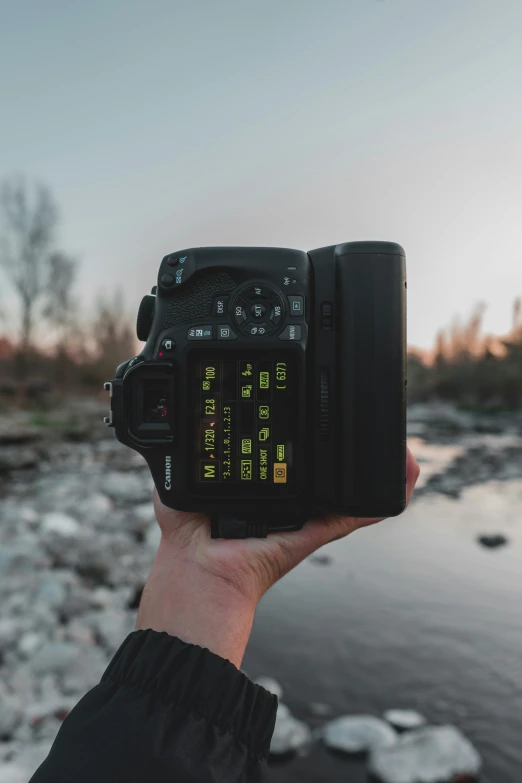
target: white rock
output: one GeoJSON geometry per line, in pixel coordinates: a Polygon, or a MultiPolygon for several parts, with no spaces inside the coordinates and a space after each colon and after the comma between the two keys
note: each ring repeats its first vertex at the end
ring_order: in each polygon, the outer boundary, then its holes
{"type": "Polygon", "coordinates": [[[4,783],[27,783],[28,779],[32,772],[21,766],[17,762],[0,765],[0,780],[4,783]]]}
{"type": "Polygon", "coordinates": [[[134,630],[135,622],[135,618],[134,613],[128,613],[123,610],[108,610],[99,612],[91,612],[85,619],[100,638],[104,646],[108,648],[112,655],[117,650],[129,633],[134,630]]]}
{"type": "Polygon", "coordinates": [[[0,681],[0,736],[8,736],[12,734],[15,728],[20,721],[23,714],[22,705],[20,701],[17,697],[10,694],[6,687],[0,681]]]}
{"type": "MultiPolygon", "coordinates": [[[[31,777],[39,766],[41,765],[48,755],[52,745],[53,739],[46,739],[33,744],[28,745],[21,751],[16,760],[16,765],[26,769],[26,776],[25,781],[28,780],[27,773],[31,777]]],[[[2,777],[2,783],[5,783],[4,779],[2,777]]]]}
{"type": "Polygon", "coordinates": [[[105,476],[102,483],[103,489],[111,498],[129,503],[138,502],[144,502],[150,495],[149,482],[142,481],[140,476],[135,473],[115,472],[111,472],[105,476]]]}
{"type": "Polygon", "coordinates": [[[42,603],[51,608],[55,609],[62,605],[66,599],[67,595],[67,590],[62,581],[61,581],[50,574],[43,579],[37,592],[34,598],[35,603],[42,603]]]}
{"type": "Polygon", "coordinates": [[[161,539],[161,531],[157,523],[153,523],[149,528],[146,534],[146,542],[149,547],[154,550],[158,549],[161,539]]]}
{"type": "Polygon", "coordinates": [[[91,519],[100,518],[110,513],[113,508],[113,504],[110,498],[106,495],[102,493],[96,493],[89,496],[81,505],[82,512],[91,519]]]}
{"type": "Polygon", "coordinates": [[[310,712],[314,715],[318,717],[325,717],[330,716],[332,712],[332,708],[328,705],[323,703],[316,703],[314,702],[309,705],[310,712]]]}
{"type": "Polygon", "coordinates": [[[385,722],[373,716],[365,715],[347,715],[336,719],[325,725],[322,730],[323,741],[329,748],[349,753],[363,753],[375,748],[392,746],[397,740],[396,732],[385,722]]]}
{"type": "Polygon", "coordinates": [[[376,748],[372,751],[370,758],[370,772],[383,783],[440,783],[453,780],[461,776],[477,777],[481,768],[481,758],[477,751],[455,726],[443,726],[422,728],[403,734],[393,746],[376,748]]]}
{"type": "Polygon", "coordinates": [[[39,633],[29,631],[22,636],[18,644],[18,650],[20,654],[26,657],[31,657],[43,643],[44,637],[39,633]]]}
{"type": "Polygon", "coordinates": [[[51,512],[46,514],[42,517],[41,526],[43,532],[66,537],[74,537],[80,534],[81,528],[77,520],[66,514],[59,512],[51,512]]]}
{"type": "Polygon", "coordinates": [[[0,650],[4,649],[15,644],[22,627],[22,621],[17,618],[2,618],[0,621],[0,650]]]}
{"type": "Polygon", "coordinates": [[[410,730],[424,726],[427,722],[425,717],[419,713],[413,710],[392,709],[384,712],[384,719],[395,728],[400,731],[405,731],[410,730]]]}
{"type": "Polygon", "coordinates": [[[265,676],[261,675],[253,681],[267,690],[271,693],[277,696],[278,699],[281,699],[283,695],[283,690],[281,685],[273,678],[269,676],[265,676]]]}
{"type": "Polygon", "coordinates": [[[305,724],[292,716],[287,706],[281,703],[278,707],[274,732],[272,738],[270,748],[270,753],[274,755],[281,755],[297,751],[311,742],[312,736],[310,728],[305,724]]]}
{"type": "Polygon", "coordinates": [[[67,639],[81,646],[85,645],[89,646],[95,643],[95,638],[92,629],[85,624],[85,622],[79,619],[74,619],[67,625],[66,634],[67,639]]]}
{"type": "Polygon", "coordinates": [[[70,643],[64,642],[47,642],[44,646],[40,648],[31,661],[31,667],[36,674],[41,674],[54,673],[59,674],[64,673],[77,658],[79,653],[79,648],[70,643]]]}
{"type": "Polygon", "coordinates": [[[146,523],[150,523],[155,519],[155,515],[154,506],[152,502],[140,504],[134,507],[133,512],[136,517],[141,521],[146,523]]]}
{"type": "Polygon", "coordinates": [[[39,516],[37,512],[32,507],[26,506],[20,507],[19,514],[20,518],[30,526],[35,526],[39,520],[39,516]]]}

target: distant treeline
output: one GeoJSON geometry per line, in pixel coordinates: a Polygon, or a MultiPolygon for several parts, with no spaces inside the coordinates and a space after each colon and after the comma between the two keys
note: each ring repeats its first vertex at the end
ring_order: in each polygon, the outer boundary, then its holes
{"type": "MultiPolygon", "coordinates": [[[[99,301],[89,317],[82,317],[76,284],[79,261],[58,245],[59,212],[52,193],[43,185],[29,183],[20,175],[0,182],[0,405],[10,399],[19,402],[45,399],[62,390],[70,393],[98,391],[105,380],[112,378],[117,365],[134,354],[137,349],[134,326],[125,311],[121,297],[99,301]],[[4,290],[17,302],[17,307],[6,312],[4,290]]],[[[449,329],[440,331],[432,352],[411,351],[409,357],[409,375],[408,388],[410,400],[449,400],[465,406],[495,410],[522,408],[522,304],[520,298],[514,304],[512,330],[502,338],[484,336],[482,329],[484,306],[478,307],[466,323],[455,322],[449,329]]]]}
{"type": "Polygon", "coordinates": [[[457,321],[447,330],[443,330],[438,334],[434,351],[426,353],[411,350],[408,361],[408,388],[410,401],[424,401],[439,400],[455,402],[462,406],[493,411],[522,409],[522,302],[517,298],[513,308],[513,325],[510,333],[502,337],[484,336],[482,330],[484,306],[478,307],[467,323],[461,324],[457,321]]]}

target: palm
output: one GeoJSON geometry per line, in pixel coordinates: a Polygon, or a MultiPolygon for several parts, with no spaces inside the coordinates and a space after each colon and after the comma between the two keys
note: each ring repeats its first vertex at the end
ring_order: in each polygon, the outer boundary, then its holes
{"type": "MultiPolygon", "coordinates": [[[[156,514],[164,537],[174,544],[184,559],[188,559],[203,572],[228,584],[244,594],[251,594],[257,600],[279,579],[310,554],[327,543],[347,535],[357,529],[375,523],[378,519],[359,519],[332,514],[322,519],[310,519],[300,531],[281,533],[271,533],[266,539],[211,539],[208,519],[206,515],[174,511],[163,506],[156,493],[155,498],[156,514]]],[[[408,451],[407,474],[407,496],[409,501],[419,474],[419,466],[408,451]]]]}

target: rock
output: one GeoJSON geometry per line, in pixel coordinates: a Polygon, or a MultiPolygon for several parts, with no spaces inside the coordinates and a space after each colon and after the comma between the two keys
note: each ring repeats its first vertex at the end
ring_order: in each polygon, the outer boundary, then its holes
{"type": "Polygon", "coordinates": [[[44,646],[40,648],[31,661],[31,667],[35,673],[40,675],[49,673],[64,674],[73,662],[78,659],[79,648],[72,644],[67,642],[47,642],[44,646]]]}
{"type": "Polygon", "coordinates": [[[278,706],[275,727],[270,746],[270,753],[273,755],[283,755],[296,752],[304,747],[311,742],[312,736],[311,730],[308,726],[291,715],[290,711],[286,705],[280,703],[278,706]]]}
{"type": "Polygon", "coordinates": [[[73,695],[79,698],[84,696],[86,692],[98,684],[109,662],[108,656],[97,646],[92,646],[83,648],[77,648],[77,652],[75,657],[64,676],[62,682],[63,692],[67,695],[73,695]]]}
{"type": "Polygon", "coordinates": [[[141,478],[134,473],[116,472],[110,472],[104,478],[102,484],[103,489],[109,496],[115,500],[129,503],[143,502],[150,499],[151,490],[149,481],[142,481],[141,478]]]}
{"type": "Polygon", "coordinates": [[[370,757],[370,772],[382,783],[449,783],[453,781],[476,781],[481,768],[481,758],[477,751],[455,726],[447,726],[427,727],[404,733],[393,746],[373,748],[370,757]]]}
{"type": "Polygon", "coordinates": [[[33,527],[37,525],[39,519],[39,515],[32,507],[25,506],[19,509],[19,515],[20,517],[28,526],[33,527]]]}
{"type": "Polygon", "coordinates": [[[65,602],[67,595],[67,590],[62,581],[56,578],[52,574],[48,574],[42,581],[34,597],[34,603],[42,603],[53,609],[60,607],[65,602]]]}
{"type": "Polygon", "coordinates": [[[18,763],[14,762],[15,763],[10,763],[0,766],[0,778],[3,783],[26,783],[34,770],[29,770],[19,765],[18,763]]]}
{"type": "Polygon", "coordinates": [[[80,646],[89,646],[95,643],[95,636],[93,630],[86,624],[83,619],[74,619],[66,626],[66,635],[68,640],[80,646]]]}
{"type": "MultiPolygon", "coordinates": [[[[16,759],[16,766],[25,769],[25,774],[24,783],[33,775],[37,768],[41,765],[48,755],[52,745],[54,738],[40,741],[36,743],[24,747],[16,759]]],[[[2,783],[5,783],[3,776],[2,783]]]]}
{"type": "Polygon", "coordinates": [[[146,538],[145,538],[147,546],[154,550],[154,551],[158,549],[161,539],[161,530],[155,521],[149,528],[146,534],[146,538]]]}
{"type": "Polygon", "coordinates": [[[26,632],[20,639],[18,646],[19,653],[24,657],[29,658],[41,647],[44,641],[44,637],[40,633],[34,632],[26,632]]]}
{"type": "Polygon", "coordinates": [[[315,554],[308,557],[309,562],[316,565],[330,565],[333,561],[331,557],[327,555],[319,555],[315,554]]]}
{"type": "Polygon", "coordinates": [[[123,611],[109,610],[107,611],[90,613],[85,619],[93,630],[104,647],[106,647],[110,655],[114,654],[123,642],[130,632],[134,631],[135,621],[135,616],[123,611]]]}
{"type": "Polygon", "coordinates": [[[65,537],[74,537],[78,536],[81,530],[80,524],[72,517],[66,514],[59,512],[46,513],[42,518],[41,525],[42,532],[47,533],[54,534],[65,537]]]}
{"type": "Polygon", "coordinates": [[[81,509],[84,515],[91,519],[103,518],[103,517],[111,512],[113,508],[113,504],[111,500],[107,495],[100,493],[95,493],[83,502],[81,509]]]}
{"type": "Polygon", "coordinates": [[[23,624],[21,620],[17,618],[13,618],[9,617],[0,619],[0,652],[16,644],[20,633],[23,629],[23,624]]]}
{"type": "Polygon", "coordinates": [[[398,731],[408,731],[425,725],[427,721],[423,715],[413,710],[393,709],[384,712],[384,719],[398,731]]]}
{"type": "Polygon", "coordinates": [[[279,699],[281,699],[283,695],[283,690],[281,685],[273,678],[269,676],[264,676],[262,675],[254,680],[254,682],[267,690],[271,693],[275,695],[279,699]]]}
{"type": "Polygon", "coordinates": [[[0,475],[15,470],[22,470],[36,467],[40,459],[38,452],[32,448],[22,448],[14,446],[7,446],[0,449],[0,475]]]}
{"type": "Polygon", "coordinates": [[[42,438],[42,434],[39,430],[22,424],[9,422],[0,424],[0,446],[10,446],[35,442],[42,438]]]}
{"type": "Polygon", "coordinates": [[[11,694],[4,685],[0,681],[0,737],[11,737],[15,728],[20,721],[23,715],[22,705],[19,699],[11,694]]]}
{"type": "Polygon", "coordinates": [[[45,554],[37,548],[34,545],[30,540],[24,540],[20,539],[8,545],[3,545],[0,549],[0,589],[4,584],[13,591],[13,583],[7,580],[13,578],[26,577],[30,575],[34,575],[37,570],[49,565],[49,561],[45,554]]]}
{"type": "Polygon", "coordinates": [[[311,714],[317,717],[327,717],[331,715],[332,711],[331,707],[329,705],[322,703],[310,703],[309,707],[311,714]]]}
{"type": "Polygon", "coordinates": [[[498,548],[504,546],[508,544],[508,538],[501,534],[497,534],[495,535],[482,535],[477,538],[478,542],[485,548],[498,548]]]}
{"type": "Polygon", "coordinates": [[[392,746],[397,740],[397,734],[388,724],[376,717],[367,715],[347,715],[336,719],[325,725],[322,730],[323,741],[328,748],[351,754],[357,754],[366,752],[376,748],[392,746]]]}
{"type": "Polygon", "coordinates": [[[147,524],[153,522],[155,519],[155,515],[154,506],[152,502],[140,504],[134,507],[133,512],[137,519],[143,523],[147,524]]]}

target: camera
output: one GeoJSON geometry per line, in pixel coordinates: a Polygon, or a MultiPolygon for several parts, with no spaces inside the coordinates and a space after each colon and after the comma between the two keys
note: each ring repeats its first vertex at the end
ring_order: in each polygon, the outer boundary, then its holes
{"type": "Polygon", "coordinates": [[[167,507],[209,514],[213,538],[265,537],[269,532],[299,530],[307,519],[332,513],[358,517],[381,517],[398,515],[406,505],[406,287],[405,254],[400,244],[371,241],[345,243],[309,251],[264,247],[224,247],[187,249],[164,256],[153,291],[141,301],[137,322],[138,339],[146,343],[141,353],[120,365],[106,388],[111,394],[111,412],[105,420],[121,442],[144,455],[161,500],[167,507]]]}

